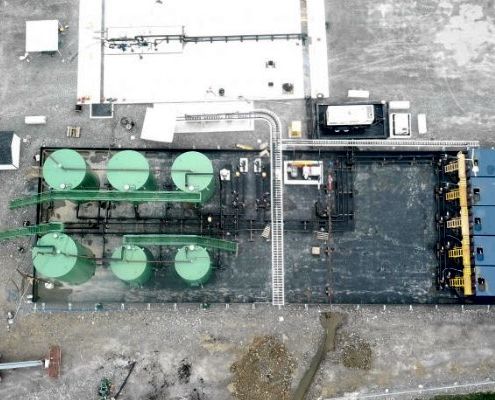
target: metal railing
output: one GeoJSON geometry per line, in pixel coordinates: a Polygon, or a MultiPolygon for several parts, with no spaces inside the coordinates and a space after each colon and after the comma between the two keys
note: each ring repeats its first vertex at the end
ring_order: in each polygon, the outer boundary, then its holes
{"type": "Polygon", "coordinates": [[[125,192],[115,191],[83,190],[72,190],[68,191],[49,191],[26,197],[12,200],[9,205],[10,209],[14,209],[55,201],[63,200],[80,202],[99,201],[126,202],[176,202],[197,203],[201,203],[201,193],[197,192],[169,191],[135,191],[125,192]]]}
{"type": "Polygon", "coordinates": [[[124,245],[132,244],[133,245],[152,246],[156,245],[169,246],[183,246],[192,244],[208,248],[215,249],[235,253],[237,254],[238,248],[238,243],[236,242],[230,241],[209,237],[194,235],[182,235],[160,234],[147,234],[145,235],[124,235],[123,240],[124,245]]]}
{"type": "Polygon", "coordinates": [[[0,240],[7,240],[25,236],[42,235],[47,233],[56,232],[64,232],[64,224],[61,222],[52,222],[48,223],[18,228],[17,228],[0,232],[0,240]]]}
{"type": "Polygon", "coordinates": [[[123,37],[105,38],[102,40],[110,46],[114,47],[123,48],[120,45],[147,47],[148,46],[157,46],[162,43],[176,42],[185,43],[199,43],[228,42],[269,41],[284,40],[288,41],[293,40],[300,40],[304,42],[307,40],[307,35],[303,33],[283,33],[269,34],[252,34],[230,35],[217,35],[195,36],[191,36],[184,34],[159,34],[139,35],[123,37]]]}
{"type": "Polygon", "coordinates": [[[324,148],[354,147],[365,148],[381,148],[385,147],[390,149],[397,148],[431,149],[444,150],[456,150],[479,147],[479,141],[454,141],[432,140],[419,140],[397,139],[376,140],[352,139],[348,140],[318,139],[282,139],[282,145],[284,149],[289,148],[305,147],[324,148]]]}

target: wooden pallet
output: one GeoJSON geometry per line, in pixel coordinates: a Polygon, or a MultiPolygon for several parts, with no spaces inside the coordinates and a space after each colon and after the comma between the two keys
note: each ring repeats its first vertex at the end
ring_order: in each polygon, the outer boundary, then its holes
{"type": "Polygon", "coordinates": [[[48,376],[51,378],[58,378],[60,374],[61,358],[61,350],[59,346],[51,346],[50,348],[49,355],[48,376]]]}
{"type": "Polygon", "coordinates": [[[81,129],[80,127],[68,126],[67,127],[66,136],[69,137],[79,138],[81,129]]]}

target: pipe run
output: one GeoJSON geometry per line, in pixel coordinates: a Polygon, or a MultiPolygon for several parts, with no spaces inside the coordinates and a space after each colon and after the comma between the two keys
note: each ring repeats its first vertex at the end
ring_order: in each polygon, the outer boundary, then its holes
{"type": "Polygon", "coordinates": [[[18,362],[0,363],[0,370],[9,370],[25,368],[42,367],[44,367],[45,362],[43,361],[45,360],[38,360],[34,361],[26,361],[18,362]]]}

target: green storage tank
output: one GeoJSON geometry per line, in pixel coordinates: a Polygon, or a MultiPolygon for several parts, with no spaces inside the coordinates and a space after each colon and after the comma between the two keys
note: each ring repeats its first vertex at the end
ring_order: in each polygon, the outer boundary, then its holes
{"type": "Polygon", "coordinates": [[[94,189],[99,189],[99,181],[98,176],[91,172],[85,160],[77,151],[70,149],[62,149],[49,154],[43,165],[43,177],[46,183],[54,190],[94,189]]]}
{"type": "Polygon", "coordinates": [[[152,271],[151,262],[153,259],[151,252],[147,249],[132,245],[126,245],[118,248],[113,252],[110,267],[113,273],[120,279],[128,283],[136,285],[141,285],[147,282],[152,276],[152,271]]]}
{"type": "Polygon", "coordinates": [[[195,151],[191,151],[182,154],[176,158],[172,166],[171,175],[174,183],[181,191],[196,192],[201,192],[202,197],[201,201],[203,203],[209,200],[215,193],[215,182],[212,162],[203,154],[195,151]]]}
{"type": "Polygon", "coordinates": [[[191,286],[198,286],[207,282],[211,276],[212,268],[210,257],[206,249],[202,247],[194,245],[181,247],[178,251],[175,258],[175,270],[180,277],[191,286]]]}
{"type": "Polygon", "coordinates": [[[66,234],[58,233],[49,233],[39,239],[36,246],[32,250],[32,256],[34,267],[39,274],[48,279],[77,285],[86,282],[94,275],[96,267],[94,256],[90,250],[77,242],[66,234]]]}
{"type": "Polygon", "coordinates": [[[108,163],[107,170],[107,177],[109,182],[114,189],[125,192],[128,191],[142,190],[153,191],[157,189],[156,181],[150,169],[149,163],[145,156],[136,151],[130,150],[125,150],[117,153],[113,156],[108,163]]]}

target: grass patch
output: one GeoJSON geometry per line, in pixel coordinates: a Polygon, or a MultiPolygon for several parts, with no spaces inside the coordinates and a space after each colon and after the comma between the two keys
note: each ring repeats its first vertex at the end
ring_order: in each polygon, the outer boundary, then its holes
{"type": "Polygon", "coordinates": [[[486,392],[488,393],[476,393],[464,395],[443,395],[434,397],[433,400],[495,400],[495,393],[491,392],[486,392]]]}

